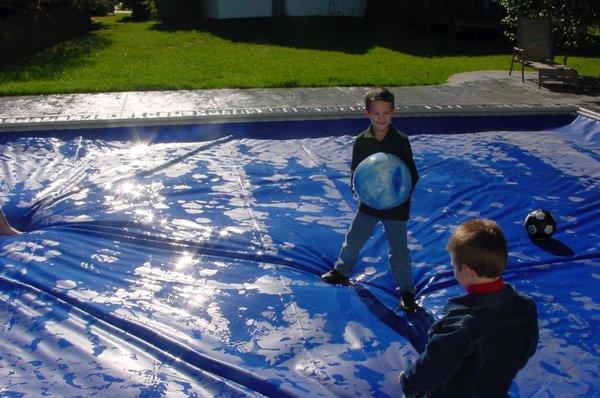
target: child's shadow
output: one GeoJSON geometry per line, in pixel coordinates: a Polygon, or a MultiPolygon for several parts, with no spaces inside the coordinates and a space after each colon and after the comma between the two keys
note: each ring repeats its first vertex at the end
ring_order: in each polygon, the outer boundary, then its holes
{"type": "Polygon", "coordinates": [[[532,240],[532,243],[539,247],[543,250],[552,254],[556,256],[572,256],[576,254],[570,247],[558,240],[554,238],[549,239],[544,241],[536,241],[532,240]]]}
{"type": "Polygon", "coordinates": [[[374,315],[391,329],[404,337],[410,342],[417,352],[421,353],[424,349],[428,341],[428,337],[427,333],[434,320],[433,316],[424,309],[420,309],[413,313],[400,315],[393,310],[389,308],[380,301],[366,288],[359,284],[355,284],[351,287],[357,292],[358,296],[371,312],[374,315]]]}

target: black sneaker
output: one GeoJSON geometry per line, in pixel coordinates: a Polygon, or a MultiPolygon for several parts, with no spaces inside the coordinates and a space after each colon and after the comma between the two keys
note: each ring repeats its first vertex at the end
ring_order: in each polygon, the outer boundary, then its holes
{"type": "Polygon", "coordinates": [[[333,284],[337,284],[348,285],[349,283],[349,278],[341,273],[337,270],[334,267],[332,270],[327,272],[322,275],[321,274],[321,279],[325,282],[333,284]]]}
{"type": "Polygon", "coordinates": [[[399,304],[399,308],[404,311],[408,313],[412,313],[419,309],[420,308],[417,303],[416,303],[414,298],[414,294],[408,291],[405,291],[401,293],[401,298],[399,304]]]}

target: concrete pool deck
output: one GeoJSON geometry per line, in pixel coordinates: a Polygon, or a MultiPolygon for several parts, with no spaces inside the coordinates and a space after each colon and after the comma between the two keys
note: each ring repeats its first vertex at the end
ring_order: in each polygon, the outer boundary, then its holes
{"type": "MultiPolygon", "coordinates": [[[[326,88],[240,89],[227,89],[66,94],[28,96],[0,97],[0,131],[31,130],[159,124],[194,123],[258,119],[265,120],[331,117],[335,116],[354,117],[361,116],[364,87],[335,87],[326,88]]],[[[600,114],[600,96],[597,90],[582,89],[576,94],[572,87],[558,85],[538,89],[536,74],[527,73],[525,82],[521,81],[519,73],[509,76],[506,71],[486,71],[457,74],[452,77],[443,85],[394,87],[390,89],[396,94],[397,112],[401,115],[488,114],[522,114],[575,112],[582,109],[600,114]]]]}

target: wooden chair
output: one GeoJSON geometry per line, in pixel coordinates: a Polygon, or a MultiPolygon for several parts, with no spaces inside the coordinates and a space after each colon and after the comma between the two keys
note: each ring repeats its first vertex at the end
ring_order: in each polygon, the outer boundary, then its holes
{"type": "Polygon", "coordinates": [[[524,70],[525,66],[529,66],[538,71],[538,88],[540,88],[543,82],[547,80],[555,80],[562,81],[563,84],[572,83],[577,90],[578,78],[578,72],[574,69],[566,65],[567,56],[564,57],[562,65],[554,62],[554,54],[551,25],[549,19],[533,18],[520,18],[517,25],[517,47],[514,48],[509,75],[512,74],[514,62],[521,63],[521,69],[522,81],[524,81],[524,70]]]}

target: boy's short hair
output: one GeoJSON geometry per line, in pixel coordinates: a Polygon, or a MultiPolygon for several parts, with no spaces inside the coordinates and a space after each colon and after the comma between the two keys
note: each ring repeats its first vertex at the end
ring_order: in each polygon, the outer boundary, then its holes
{"type": "Polygon", "coordinates": [[[447,244],[446,249],[450,254],[455,266],[461,270],[463,265],[468,265],[478,276],[483,277],[495,278],[500,276],[506,265],[508,256],[507,242],[502,231],[496,222],[488,219],[472,219],[463,223],[453,231],[452,235],[447,244]]]}
{"type": "Polygon", "coordinates": [[[364,98],[365,102],[365,107],[368,111],[371,104],[376,101],[382,101],[387,102],[391,104],[392,108],[396,105],[394,104],[395,100],[394,95],[387,88],[383,87],[376,87],[371,89],[366,93],[364,98]]]}

